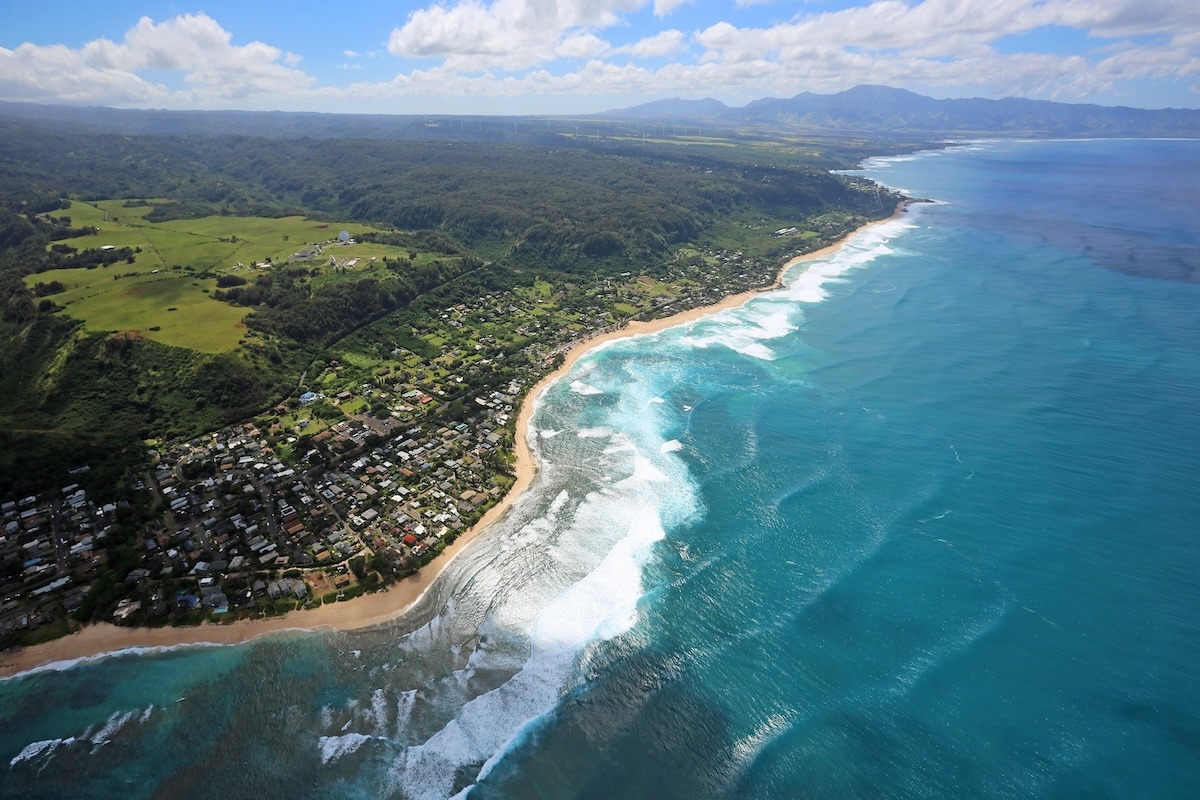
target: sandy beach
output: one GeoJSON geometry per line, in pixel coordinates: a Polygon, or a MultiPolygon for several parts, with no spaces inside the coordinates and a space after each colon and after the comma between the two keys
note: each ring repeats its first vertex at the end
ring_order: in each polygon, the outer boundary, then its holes
{"type": "Polygon", "coordinates": [[[789,260],[778,271],[773,286],[732,295],[715,304],[699,307],[653,321],[633,321],[622,328],[582,340],[571,346],[559,368],[539,381],[525,397],[516,423],[515,462],[515,482],[502,501],[488,511],[481,520],[446,549],[442,557],[419,572],[392,585],[388,589],[340,603],[294,611],[282,616],[222,623],[207,623],[191,627],[135,628],[120,627],[107,623],[93,623],[72,634],[43,644],[0,653],[0,677],[6,677],[57,662],[70,662],[136,648],[160,648],[204,644],[235,644],[286,631],[345,630],[369,627],[396,619],[412,607],[454,558],[474,539],[502,518],[531,484],[539,469],[527,440],[531,418],[542,393],[570,370],[577,360],[591,350],[610,341],[650,334],[744,305],[752,297],[781,286],[784,274],[798,263],[819,259],[839,250],[848,238],[863,230],[889,221],[906,213],[903,204],[892,217],[865,225],[832,245],[789,260]]]}

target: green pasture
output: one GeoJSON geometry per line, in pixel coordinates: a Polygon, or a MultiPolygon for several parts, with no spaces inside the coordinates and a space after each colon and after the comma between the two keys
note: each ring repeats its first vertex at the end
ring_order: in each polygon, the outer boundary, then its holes
{"type": "Polygon", "coordinates": [[[667,297],[676,297],[678,294],[673,287],[663,281],[644,278],[637,282],[636,287],[640,294],[648,298],[667,297]]]}
{"type": "Polygon", "coordinates": [[[198,280],[187,274],[174,272],[114,280],[107,274],[116,270],[115,266],[107,269],[87,270],[62,270],[57,273],[99,273],[110,280],[91,283],[72,281],[76,286],[51,298],[72,316],[84,320],[88,329],[100,331],[136,330],[147,338],[166,344],[212,353],[225,352],[235,348],[246,331],[244,321],[247,311],[213,299],[202,290],[216,286],[214,280],[198,280]]]}
{"type": "MultiPolygon", "coordinates": [[[[150,222],[143,218],[162,200],[149,200],[146,205],[126,207],[123,200],[107,200],[93,203],[74,201],[67,212],[74,226],[93,226],[100,229],[98,234],[68,239],[63,243],[79,249],[109,245],[143,249],[135,261],[144,269],[191,265],[199,273],[232,271],[239,261],[246,265],[270,260],[275,263],[286,261],[294,253],[311,244],[335,241],[342,229],[355,233],[377,229],[353,223],[323,222],[299,216],[279,217],[210,216],[201,218],[150,222]]],[[[361,264],[369,263],[370,257],[406,255],[400,248],[366,243],[352,246],[333,245],[311,263],[327,263],[331,254],[342,260],[358,258],[361,264]]]]}
{"type": "MultiPolygon", "coordinates": [[[[212,299],[208,293],[216,288],[215,276],[235,273],[251,281],[257,273],[254,264],[269,261],[279,266],[304,247],[320,243],[324,252],[303,265],[318,272],[318,283],[362,277],[364,273],[383,271],[382,258],[408,258],[408,249],[368,242],[347,247],[335,242],[341,229],[356,234],[374,229],[360,224],[317,221],[298,216],[278,218],[223,216],[153,222],[144,219],[162,199],[128,207],[125,200],[74,201],[65,213],[74,227],[98,227],[99,233],[56,242],[81,250],[106,246],[135,249],[134,263],[122,261],[105,267],[53,270],[25,277],[29,288],[40,282],[60,281],[68,290],[50,297],[64,313],[85,323],[93,331],[131,330],[162,343],[207,352],[224,352],[236,348],[246,330],[244,321],[247,311],[212,299]],[[336,270],[328,264],[332,255],[342,267],[336,270]]],[[[428,253],[417,253],[417,264],[440,256],[428,253]]]]}

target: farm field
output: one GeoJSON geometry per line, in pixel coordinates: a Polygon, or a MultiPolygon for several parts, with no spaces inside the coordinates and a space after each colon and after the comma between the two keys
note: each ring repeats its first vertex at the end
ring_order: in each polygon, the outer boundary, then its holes
{"type": "Polygon", "coordinates": [[[331,254],[348,265],[344,273],[326,278],[336,280],[383,268],[371,258],[407,256],[407,250],[389,245],[362,242],[349,247],[336,243],[342,229],[356,234],[377,229],[357,224],[318,221],[299,216],[277,218],[220,216],[154,222],[144,219],[162,200],[149,200],[133,207],[125,200],[105,200],[94,202],[74,201],[65,213],[74,227],[96,227],[99,233],[56,242],[80,250],[106,247],[134,249],[133,262],[121,261],[107,266],[52,270],[25,277],[28,286],[57,280],[67,288],[51,297],[64,313],[83,322],[90,331],[133,331],[161,343],[213,354],[236,349],[246,331],[244,320],[248,311],[211,298],[218,275],[238,275],[251,281],[258,271],[254,264],[284,264],[298,251],[312,244],[334,243],[307,264],[325,272],[331,254]]]}

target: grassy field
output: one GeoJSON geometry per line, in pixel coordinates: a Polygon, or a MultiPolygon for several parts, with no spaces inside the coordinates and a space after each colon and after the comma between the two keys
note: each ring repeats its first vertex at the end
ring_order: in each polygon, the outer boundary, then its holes
{"type": "Polygon", "coordinates": [[[65,306],[64,312],[84,321],[88,329],[96,331],[137,331],[146,337],[166,344],[212,353],[226,352],[236,347],[245,331],[244,319],[248,311],[212,299],[205,291],[215,287],[214,279],[197,279],[185,273],[152,274],[113,280],[110,274],[117,266],[104,270],[61,270],[43,274],[67,284],[69,290],[53,297],[54,301],[65,306]]]}
{"type": "MultiPolygon", "coordinates": [[[[246,311],[210,298],[218,275],[235,274],[252,281],[259,263],[281,264],[307,245],[334,242],[343,229],[355,234],[374,229],[358,224],[315,221],[297,216],[279,218],[216,216],[154,223],[144,219],[161,200],[149,200],[144,204],[129,207],[122,199],[89,203],[74,201],[66,213],[75,227],[95,226],[100,233],[60,242],[80,250],[109,246],[135,249],[134,263],[119,262],[106,267],[54,270],[28,276],[25,283],[59,281],[68,288],[51,298],[66,314],[83,321],[89,331],[135,331],[160,343],[213,353],[236,349],[245,332],[246,311]]],[[[364,242],[353,246],[331,245],[307,265],[327,272],[319,281],[352,279],[381,269],[382,257],[408,257],[407,249],[364,242]],[[355,262],[338,275],[328,268],[331,254],[340,262],[355,262]]],[[[433,258],[434,254],[418,253],[417,265],[433,258]]]]}

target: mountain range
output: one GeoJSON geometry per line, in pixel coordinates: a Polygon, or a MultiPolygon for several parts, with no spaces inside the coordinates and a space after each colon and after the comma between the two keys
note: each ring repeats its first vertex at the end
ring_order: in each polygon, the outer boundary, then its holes
{"type": "Polygon", "coordinates": [[[736,108],[709,97],[701,100],[666,99],[603,113],[604,117],[619,118],[670,119],[782,126],[810,131],[881,134],[890,133],[929,136],[1005,136],[1122,137],[1170,136],[1189,137],[1200,135],[1200,109],[1147,109],[1064,103],[1017,98],[993,99],[935,99],[905,90],[885,86],[861,85],[836,94],[825,95],[803,92],[789,99],[764,98],[736,108]]]}
{"type": "Polygon", "coordinates": [[[66,126],[124,134],[148,134],[209,137],[227,135],[320,139],[335,138],[482,141],[536,141],[560,139],[559,134],[601,134],[622,128],[625,123],[677,123],[729,129],[782,129],[808,135],[917,139],[1005,137],[1200,137],[1200,109],[1142,109],[1021,99],[936,99],[888,86],[861,85],[830,96],[805,92],[788,99],[763,98],[735,108],[713,98],[694,100],[671,98],[582,117],[526,116],[456,116],[412,114],[344,114],[301,112],[117,109],[105,107],[58,106],[0,101],[0,122],[41,124],[60,132],[66,126]],[[592,129],[579,125],[591,121],[592,129]]]}

